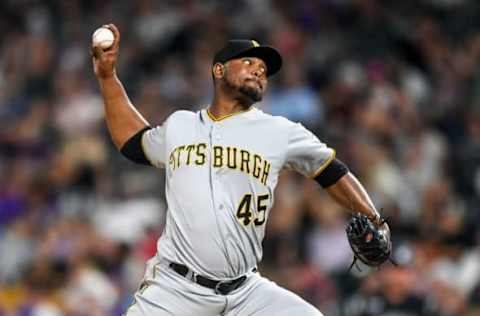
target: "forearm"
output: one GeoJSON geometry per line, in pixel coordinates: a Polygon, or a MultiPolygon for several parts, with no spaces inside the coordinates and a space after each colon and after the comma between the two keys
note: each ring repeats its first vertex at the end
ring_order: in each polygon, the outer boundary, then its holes
{"type": "Polygon", "coordinates": [[[354,212],[359,212],[364,214],[375,221],[380,221],[380,215],[377,211],[368,194],[362,185],[352,173],[348,172],[334,184],[326,188],[326,190],[333,199],[348,210],[354,212]]]}
{"type": "Polygon", "coordinates": [[[148,123],[134,107],[130,101],[120,81],[115,74],[113,76],[106,78],[99,78],[100,89],[103,97],[104,103],[106,121],[108,129],[115,146],[119,149],[124,145],[126,141],[134,135],[140,130],[148,126],[148,123]]]}

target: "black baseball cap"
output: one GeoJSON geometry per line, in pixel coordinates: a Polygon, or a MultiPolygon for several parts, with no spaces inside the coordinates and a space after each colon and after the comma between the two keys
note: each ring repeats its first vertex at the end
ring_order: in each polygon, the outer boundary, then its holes
{"type": "Polygon", "coordinates": [[[267,46],[262,46],[255,40],[234,39],[228,41],[227,45],[217,52],[214,57],[213,64],[218,63],[224,63],[232,59],[244,57],[256,57],[264,61],[267,67],[267,76],[270,76],[279,71],[282,65],[282,58],[279,52],[274,48],[267,46]]]}

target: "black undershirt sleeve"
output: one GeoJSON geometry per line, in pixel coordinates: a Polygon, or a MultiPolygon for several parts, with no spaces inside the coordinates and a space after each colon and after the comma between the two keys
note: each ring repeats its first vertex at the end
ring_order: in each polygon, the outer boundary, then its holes
{"type": "Polygon", "coordinates": [[[349,172],[348,167],[341,161],[337,159],[334,159],[318,176],[314,178],[324,189],[334,184],[342,177],[349,172]]]}
{"type": "Polygon", "coordinates": [[[142,137],[145,132],[151,128],[149,125],[138,132],[127,141],[122,147],[120,151],[126,158],[138,164],[151,165],[151,164],[146,157],[142,147],[142,137]]]}

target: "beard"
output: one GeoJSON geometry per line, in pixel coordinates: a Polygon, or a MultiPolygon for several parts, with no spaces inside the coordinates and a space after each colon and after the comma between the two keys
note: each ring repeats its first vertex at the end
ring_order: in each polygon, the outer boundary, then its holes
{"type": "Polygon", "coordinates": [[[230,89],[235,91],[239,93],[244,97],[246,98],[253,103],[261,101],[263,96],[261,90],[244,84],[240,85],[237,85],[232,82],[227,78],[225,78],[224,82],[230,89]]]}
{"type": "Polygon", "coordinates": [[[258,90],[260,89],[255,89],[251,87],[243,85],[238,88],[238,91],[242,94],[247,97],[254,102],[258,102],[262,100],[262,93],[258,90]]]}

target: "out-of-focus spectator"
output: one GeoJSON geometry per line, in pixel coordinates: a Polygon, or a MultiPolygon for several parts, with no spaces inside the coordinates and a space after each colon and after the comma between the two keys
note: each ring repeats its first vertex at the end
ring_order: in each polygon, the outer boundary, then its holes
{"type": "Polygon", "coordinates": [[[397,315],[401,316],[418,315],[440,315],[431,304],[426,293],[419,293],[418,288],[419,280],[420,276],[415,273],[415,271],[409,268],[389,268],[384,269],[374,278],[370,278],[365,281],[359,292],[345,302],[342,315],[349,316],[360,315],[364,316],[375,315],[397,315]]]}

